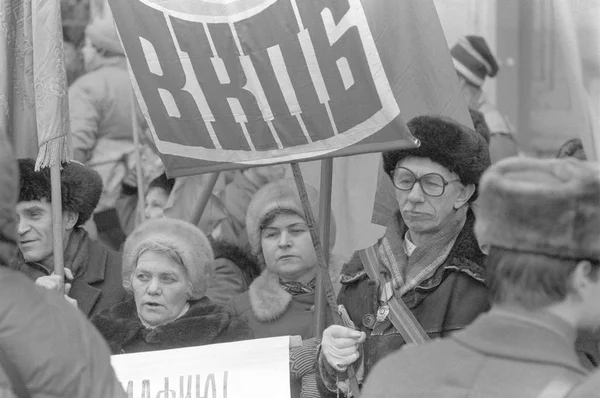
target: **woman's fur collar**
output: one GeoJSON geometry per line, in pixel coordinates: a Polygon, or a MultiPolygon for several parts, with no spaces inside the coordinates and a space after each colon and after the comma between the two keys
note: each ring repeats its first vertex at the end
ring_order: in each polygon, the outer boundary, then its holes
{"type": "MultiPolygon", "coordinates": [[[[256,318],[262,322],[268,322],[276,320],[286,312],[292,301],[292,295],[283,289],[279,282],[279,276],[275,273],[266,268],[251,284],[249,288],[249,297],[252,310],[256,318]]],[[[340,270],[343,263],[343,259],[336,255],[332,255],[329,262],[329,275],[334,288],[334,292],[336,296],[341,286],[339,282],[340,276],[340,270]]]]}
{"type": "Polygon", "coordinates": [[[192,302],[189,310],[181,317],[167,324],[150,329],[146,328],[140,321],[134,300],[130,299],[116,306],[103,311],[91,319],[94,324],[105,338],[113,354],[123,353],[123,347],[130,342],[138,339],[145,340],[149,346],[154,346],[158,349],[167,349],[201,345],[253,338],[250,328],[246,325],[240,325],[241,320],[237,319],[228,309],[219,305],[212,304],[209,299],[205,298],[192,302]]]}

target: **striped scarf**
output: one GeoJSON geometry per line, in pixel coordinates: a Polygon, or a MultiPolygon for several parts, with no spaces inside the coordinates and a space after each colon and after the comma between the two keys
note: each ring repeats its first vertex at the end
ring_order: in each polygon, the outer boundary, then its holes
{"type": "Polygon", "coordinates": [[[399,214],[392,221],[388,226],[385,235],[378,245],[377,251],[380,260],[387,270],[391,273],[394,290],[398,291],[400,297],[432,276],[439,266],[445,261],[466,221],[468,206],[464,206],[455,212],[438,233],[425,243],[416,247],[411,256],[408,257],[405,250],[404,241],[407,229],[399,214]]]}

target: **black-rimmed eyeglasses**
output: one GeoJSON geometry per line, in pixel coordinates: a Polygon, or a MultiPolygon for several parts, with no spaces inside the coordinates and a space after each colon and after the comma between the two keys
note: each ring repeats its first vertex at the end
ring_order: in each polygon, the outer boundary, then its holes
{"type": "Polygon", "coordinates": [[[445,187],[451,182],[460,180],[456,179],[448,181],[441,175],[437,173],[431,173],[425,174],[420,177],[418,177],[409,169],[400,166],[395,168],[393,175],[393,184],[398,190],[405,191],[410,191],[416,183],[420,184],[421,188],[426,195],[434,197],[438,197],[443,195],[445,191],[445,187]]]}

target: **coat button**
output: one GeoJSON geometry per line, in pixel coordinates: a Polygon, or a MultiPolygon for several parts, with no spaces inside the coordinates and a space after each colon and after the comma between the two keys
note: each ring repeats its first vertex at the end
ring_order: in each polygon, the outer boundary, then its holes
{"type": "Polygon", "coordinates": [[[363,316],[362,320],[362,324],[366,327],[372,330],[376,322],[376,319],[374,315],[372,314],[367,314],[363,316]]]}

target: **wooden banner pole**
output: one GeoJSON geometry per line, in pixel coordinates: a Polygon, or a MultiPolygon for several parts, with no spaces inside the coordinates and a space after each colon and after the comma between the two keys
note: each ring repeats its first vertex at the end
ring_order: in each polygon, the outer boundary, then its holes
{"type": "Polygon", "coordinates": [[[198,224],[212,194],[214,188],[218,179],[220,172],[214,172],[209,174],[208,180],[202,189],[201,195],[198,201],[197,206],[193,215],[191,221],[194,225],[198,224]]]}
{"type": "Polygon", "coordinates": [[[143,172],[141,161],[141,154],[139,134],[139,127],[137,121],[137,103],[134,90],[132,86],[131,95],[131,123],[134,146],[136,176],[137,192],[138,195],[136,213],[136,225],[142,224],[145,219],[145,198],[143,172]]]}
{"type": "MultiPolygon", "coordinates": [[[[318,262],[319,272],[321,276],[323,287],[323,291],[325,298],[333,317],[334,323],[340,325],[344,325],[342,321],[341,317],[337,311],[337,303],[332,283],[328,273],[327,266],[321,242],[309,201],[300,167],[297,162],[292,162],[291,166],[305,214],[306,220],[316,252],[318,262]]],[[[360,398],[360,392],[353,363],[347,369],[350,390],[355,398],[360,398]]]]}
{"type": "MultiPolygon", "coordinates": [[[[61,176],[60,172],[61,166],[60,160],[50,166],[51,180],[51,199],[52,211],[53,233],[53,247],[54,273],[64,277],[64,256],[63,252],[64,248],[63,243],[62,206],[61,181],[61,176]]],[[[64,284],[61,288],[61,293],[64,294],[64,284]]]]}
{"type": "Polygon", "coordinates": [[[330,233],[331,211],[332,180],[333,166],[333,158],[321,160],[320,194],[319,211],[319,228],[323,252],[325,268],[318,271],[316,275],[315,298],[315,335],[320,339],[326,326],[326,319],[327,303],[325,299],[325,292],[323,282],[323,273],[329,274],[328,269],[330,249],[330,233]]]}

